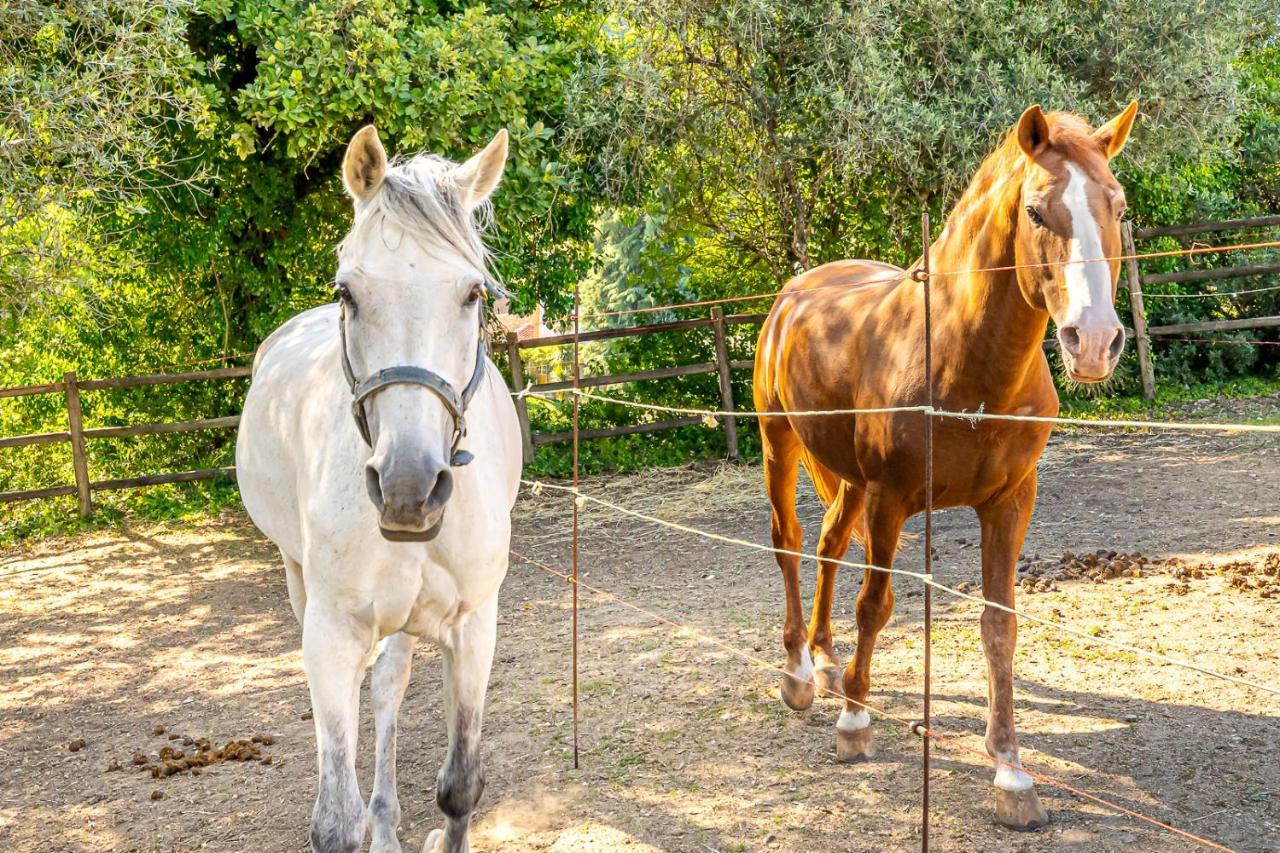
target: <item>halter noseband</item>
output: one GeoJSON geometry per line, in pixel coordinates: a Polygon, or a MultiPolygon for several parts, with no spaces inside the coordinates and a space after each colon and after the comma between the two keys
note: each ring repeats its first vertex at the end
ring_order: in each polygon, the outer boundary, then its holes
{"type": "MultiPolygon", "coordinates": [[[[341,361],[344,374],[353,395],[352,411],[359,433],[366,444],[372,447],[373,443],[364,404],[366,400],[388,386],[399,384],[417,385],[431,391],[441,402],[452,418],[454,433],[451,445],[450,465],[455,467],[467,465],[475,458],[469,451],[459,449],[459,445],[466,432],[465,412],[484,379],[486,363],[486,341],[482,326],[477,342],[474,368],[470,379],[460,394],[440,375],[428,369],[410,365],[400,365],[384,368],[362,379],[357,379],[349,358],[345,318],[346,304],[340,302],[339,325],[341,340],[341,361]]],[[[490,294],[505,295],[503,291],[487,279],[484,286],[490,294]]]]}

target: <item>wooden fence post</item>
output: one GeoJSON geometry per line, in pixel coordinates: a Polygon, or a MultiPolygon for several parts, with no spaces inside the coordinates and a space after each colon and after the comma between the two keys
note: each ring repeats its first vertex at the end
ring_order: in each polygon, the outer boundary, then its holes
{"type": "Polygon", "coordinates": [[[83,433],[82,412],[75,371],[70,371],[64,374],[64,388],[76,486],[79,502],[79,511],[82,518],[88,517],[92,511],[87,462],[83,433]]]}
{"type": "MultiPolygon", "coordinates": [[[[713,325],[715,344],[717,369],[722,408],[729,413],[735,410],[731,382],[731,369],[727,347],[725,323],[722,309],[717,306],[712,308],[713,325]]],[[[736,428],[736,419],[732,416],[724,416],[724,425],[729,461],[738,461],[739,455],[736,428]]]]}
{"type": "Polygon", "coordinates": [[[1135,334],[1143,392],[1145,399],[1154,399],[1155,395],[1154,373],[1150,353],[1150,340],[1147,329],[1141,284],[1131,221],[1125,221],[1122,226],[1122,245],[1126,259],[1127,283],[1129,289],[1133,323],[1135,334]]]}
{"type": "MultiPolygon", "coordinates": [[[[506,347],[509,364],[511,390],[516,393],[524,390],[523,368],[519,351],[519,342],[518,335],[509,331],[506,340],[506,347]]],[[[523,464],[527,465],[532,461],[534,452],[528,415],[527,400],[524,396],[514,398],[521,434],[523,464]]]]}

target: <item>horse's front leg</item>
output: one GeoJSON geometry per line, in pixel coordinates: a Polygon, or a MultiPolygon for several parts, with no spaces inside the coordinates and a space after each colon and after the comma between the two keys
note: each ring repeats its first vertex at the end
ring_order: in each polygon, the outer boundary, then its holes
{"type": "Polygon", "coordinates": [[[359,690],[373,640],[372,626],[314,597],[306,607],[303,628],[303,657],[310,690],[317,741],[319,769],[319,789],[311,819],[311,845],[316,853],[352,853],[362,847],[366,829],[366,810],[360,794],[355,765],[358,725],[359,690]]]}
{"type": "MultiPolygon", "coordinates": [[[[981,618],[981,635],[988,668],[989,690],[989,714],[986,741],[987,752],[996,760],[995,790],[996,818],[1001,824],[1019,830],[1036,830],[1048,823],[1048,815],[1039,802],[1031,777],[1021,770],[1013,712],[1013,685],[1012,662],[1016,644],[1017,624],[1013,614],[987,606],[981,618]]],[[[982,530],[982,569],[984,598],[1011,608],[1014,604],[1016,560],[1024,539],[1036,496],[1036,477],[1034,469],[1016,491],[996,504],[977,508],[982,530]]]]}
{"type": "Polygon", "coordinates": [[[448,730],[448,752],[437,777],[437,803],[447,819],[444,830],[434,830],[427,838],[423,853],[465,853],[469,851],[468,832],[471,816],[484,788],[484,776],[480,752],[480,739],[485,697],[495,647],[497,598],[496,594],[488,603],[473,613],[444,639],[443,650],[446,722],[448,730]]]}
{"type": "Polygon", "coordinates": [[[398,714],[410,676],[413,651],[417,638],[404,633],[397,633],[386,640],[373,668],[371,693],[375,722],[376,751],[374,785],[369,807],[372,829],[371,853],[399,853],[397,833],[401,815],[396,785],[396,747],[398,714]]]}

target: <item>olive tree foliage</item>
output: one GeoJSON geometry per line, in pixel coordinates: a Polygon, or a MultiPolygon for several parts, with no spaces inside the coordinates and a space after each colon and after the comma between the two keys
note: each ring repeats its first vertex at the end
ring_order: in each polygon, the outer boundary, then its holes
{"type": "Polygon", "coordinates": [[[0,172],[6,195],[24,210],[51,201],[127,198],[140,191],[170,189],[191,182],[191,170],[179,170],[170,141],[176,123],[207,132],[211,127],[210,103],[194,74],[197,66],[184,38],[187,18],[195,0],[171,0],[162,4],[143,0],[72,0],[58,4],[15,0],[0,5],[0,172]]]}
{"type": "Polygon", "coordinates": [[[59,4],[14,0],[0,4],[0,180],[5,190],[0,206],[0,320],[11,322],[14,314],[32,309],[76,271],[91,266],[92,250],[83,236],[92,226],[92,214],[106,205],[129,203],[144,194],[160,204],[178,194],[207,192],[208,171],[176,150],[172,142],[177,130],[206,138],[213,126],[211,104],[186,41],[186,22],[195,0],[67,0],[59,4]]]}
{"type": "Polygon", "coordinates": [[[839,256],[870,254],[901,261],[917,251],[921,206],[938,211],[955,199],[981,158],[1030,103],[1075,111],[1100,122],[1137,97],[1143,107],[1130,163],[1142,168],[1222,150],[1232,140],[1241,108],[1236,58],[1280,12],[1278,0],[1103,0],[1087,3],[1048,2],[876,0],[854,3],[828,0],[608,0],[610,15],[600,37],[604,60],[580,71],[573,89],[579,144],[594,152],[599,179],[617,202],[664,213],[671,228],[711,240],[757,274],[775,279],[839,256]]]}

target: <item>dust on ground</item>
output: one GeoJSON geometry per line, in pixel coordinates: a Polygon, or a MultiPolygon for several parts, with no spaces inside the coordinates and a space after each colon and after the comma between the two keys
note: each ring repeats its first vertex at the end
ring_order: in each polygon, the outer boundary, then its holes
{"type": "MultiPolygon", "coordinates": [[[[919,848],[920,742],[895,722],[875,722],[881,752],[872,763],[849,766],[835,762],[833,726],[841,705],[821,697],[807,713],[788,712],[778,699],[777,676],[705,641],[713,635],[754,656],[780,662],[781,585],[771,555],[660,528],[591,506],[583,509],[583,579],[689,626],[677,630],[585,590],[582,594],[580,769],[573,770],[567,584],[516,559],[505,584],[483,746],[489,780],[472,836],[475,850],[907,850],[919,848]]],[[[139,526],[0,551],[0,849],[303,851],[316,780],[313,734],[295,624],[274,550],[240,514],[198,523],[139,526]],[[192,772],[152,775],[162,749],[184,749],[182,739],[252,743],[271,759],[211,761],[192,772]]],[[[1280,685],[1276,645],[1279,600],[1258,594],[1257,579],[1280,550],[1280,442],[1254,436],[1058,435],[1042,461],[1040,495],[1023,562],[1070,566],[1064,557],[1113,551],[1170,567],[1098,578],[1068,573],[1018,603],[1030,613],[1255,681],[1280,685]]],[[[1275,850],[1280,838],[1280,700],[1265,693],[1117,652],[1024,620],[1015,664],[1018,725],[1026,764],[1066,783],[1240,850],[1275,850]]],[[[1015,834],[992,824],[989,763],[970,753],[938,745],[931,778],[931,843],[938,850],[1192,850],[1187,842],[1044,784],[1038,788],[1054,822],[1039,834],[1015,834]]],[[[768,512],[757,467],[702,467],[586,481],[584,489],[623,505],[751,541],[768,543],[768,512]]],[[[934,727],[981,750],[987,692],[976,605],[936,595],[934,638],[934,727]]],[[[444,750],[438,653],[422,646],[401,718],[399,775],[405,849],[414,851],[438,821],[433,784],[444,750]]],[[[878,642],[870,702],[908,720],[920,716],[922,594],[910,582],[896,581],[897,611],[878,642]]],[[[569,497],[547,491],[517,505],[514,548],[567,570],[569,497]]],[[[948,585],[978,582],[977,523],[970,511],[947,511],[936,518],[937,578],[948,585]]],[[[835,627],[839,653],[847,660],[853,640],[852,605],[860,578],[848,570],[839,576],[835,627]]],[[[920,520],[904,531],[898,566],[921,566],[920,520]]],[[[807,490],[800,508],[812,550],[821,508],[807,490]]],[[[371,748],[359,763],[366,794],[372,773],[371,748]]],[[[361,745],[372,744],[367,706],[361,745]]]]}

